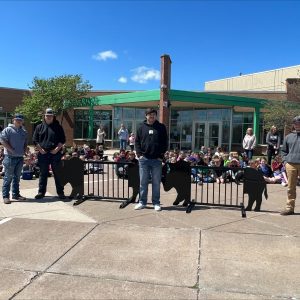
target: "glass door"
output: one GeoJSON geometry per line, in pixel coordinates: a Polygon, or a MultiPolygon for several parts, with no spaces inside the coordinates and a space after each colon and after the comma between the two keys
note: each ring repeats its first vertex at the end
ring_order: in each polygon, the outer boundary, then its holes
{"type": "Polygon", "coordinates": [[[202,148],[200,147],[203,146],[213,148],[218,147],[216,146],[221,146],[221,122],[195,122],[194,125],[193,143],[193,147],[194,151],[198,151],[202,148]]]}
{"type": "Polygon", "coordinates": [[[194,151],[199,151],[201,148],[201,146],[205,145],[205,139],[206,123],[204,122],[196,122],[194,126],[194,148],[193,146],[194,151]]]}
{"type": "Polygon", "coordinates": [[[213,148],[220,146],[221,146],[221,123],[209,122],[207,128],[208,130],[207,135],[208,139],[207,144],[208,147],[213,148]]]}

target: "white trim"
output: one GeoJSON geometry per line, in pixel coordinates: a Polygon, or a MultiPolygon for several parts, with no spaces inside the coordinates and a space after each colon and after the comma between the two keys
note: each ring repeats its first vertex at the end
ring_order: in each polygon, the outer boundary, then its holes
{"type": "Polygon", "coordinates": [[[4,219],[0,221],[0,225],[1,225],[13,219],[11,218],[4,218],[4,219]]]}

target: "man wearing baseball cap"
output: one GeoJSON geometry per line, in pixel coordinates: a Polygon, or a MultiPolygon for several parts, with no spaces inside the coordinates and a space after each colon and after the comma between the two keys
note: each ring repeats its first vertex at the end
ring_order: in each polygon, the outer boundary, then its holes
{"type": "Polygon", "coordinates": [[[294,214],[296,195],[296,189],[298,177],[300,174],[300,116],[296,116],[293,120],[293,125],[295,130],[289,134],[284,138],[283,144],[281,152],[282,152],[282,157],[285,164],[286,171],[288,179],[287,201],[285,209],[279,214],[285,216],[294,214]]]}
{"type": "Polygon", "coordinates": [[[23,165],[23,158],[27,144],[27,139],[28,135],[27,132],[23,126],[24,119],[22,114],[16,113],[13,119],[13,123],[8,125],[1,133],[0,138],[1,142],[5,148],[4,152],[4,156],[3,165],[5,169],[5,175],[4,173],[2,192],[3,200],[5,204],[10,204],[10,187],[12,183],[12,199],[17,200],[26,200],[26,198],[20,195],[19,185],[20,181],[21,173],[23,165]]]}
{"type": "Polygon", "coordinates": [[[66,140],[64,131],[62,127],[56,119],[53,111],[51,108],[47,108],[44,115],[43,122],[37,126],[34,132],[33,137],[33,142],[36,146],[39,152],[38,155],[38,162],[40,167],[39,186],[38,193],[35,197],[36,199],[40,199],[44,197],[46,193],[47,183],[48,178],[49,166],[50,165],[53,172],[56,188],[57,193],[60,199],[66,199],[64,192],[64,188],[59,179],[58,174],[58,170],[62,155],[61,149],[66,140]]]}

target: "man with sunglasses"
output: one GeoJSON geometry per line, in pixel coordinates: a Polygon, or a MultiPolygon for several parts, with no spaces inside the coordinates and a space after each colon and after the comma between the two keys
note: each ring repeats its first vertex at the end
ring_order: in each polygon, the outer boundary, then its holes
{"type": "Polygon", "coordinates": [[[27,139],[28,135],[27,132],[23,126],[24,119],[22,114],[16,113],[13,119],[13,123],[8,125],[1,133],[0,138],[1,142],[5,149],[4,152],[4,158],[3,163],[5,174],[4,173],[2,192],[3,200],[5,204],[10,204],[10,187],[12,183],[12,199],[17,200],[26,200],[26,198],[20,195],[19,185],[20,181],[21,173],[24,159],[23,158],[27,144],[27,139]]]}
{"type": "Polygon", "coordinates": [[[34,132],[33,138],[33,142],[39,152],[38,155],[38,163],[40,168],[39,185],[38,193],[35,197],[35,199],[43,199],[46,193],[47,183],[50,165],[54,176],[57,194],[60,199],[66,199],[64,192],[64,187],[61,183],[58,175],[59,165],[61,163],[61,159],[62,155],[61,150],[66,140],[64,131],[62,127],[56,119],[53,111],[51,108],[47,108],[43,118],[43,122],[37,126],[34,132]]]}

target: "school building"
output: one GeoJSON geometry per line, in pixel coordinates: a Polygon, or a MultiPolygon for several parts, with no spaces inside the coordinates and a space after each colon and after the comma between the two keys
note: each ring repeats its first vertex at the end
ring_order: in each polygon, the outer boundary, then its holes
{"type": "MultiPolygon", "coordinates": [[[[142,91],[91,91],[87,97],[78,101],[65,101],[65,110],[62,124],[66,133],[68,145],[86,143],[94,143],[99,125],[103,125],[107,134],[106,141],[106,147],[119,147],[117,132],[123,122],[130,132],[135,132],[140,123],[144,120],[144,112],[147,107],[157,108],[159,113],[159,120],[168,126],[170,149],[193,150],[198,151],[202,145],[210,147],[221,146],[228,150],[240,150],[243,137],[248,127],[253,128],[259,144],[265,144],[266,129],[263,124],[263,115],[266,110],[267,101],[287,100],[298,101],[293,95],[289,88],[292,83],[298,82],[296,70],[300,70],[299,66],[265,72],[251,74],[205,83],[205,92],[178,90],[171,89],[171,60],[169,55],[161,55],[161,75],[160,88],[156,90],[142,91]],[[270,87],[273,77],[274,87],[270,87]],[[258,87],[254,87],[255,81],[258,87]]],[[[23,90],[0,88],[0,125],[5,126],[10,119],[14,107],[21,103],[22,95],[30,91],[23,90]]]]}

